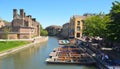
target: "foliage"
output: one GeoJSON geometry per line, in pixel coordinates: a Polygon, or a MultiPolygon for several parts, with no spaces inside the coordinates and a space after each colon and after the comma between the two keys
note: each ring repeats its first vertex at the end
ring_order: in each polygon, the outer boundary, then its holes
{"type": "Polygon", "coordinates": [[[8,20],[3,20],[4,24],[7,25],[11,25],[11,22],[7,21],[8,20]]]}
{"type": "Polygon", "coordinates": [[[22,41],[8,41],[6,45],[6,41],[0,41],[0,52],[3,51],[14,48],[20,46],[22,46],[29,43],[30,42],[22,41]]]}
{"type": "Polygon", "coordinates": [[[42,25],[40,25],[40,35],[43,36],[47,36],[48,34],[47,30],[43,29],[42,25]]]}
{"type": "Polygon", "coordinates": [[[108,31],[108,39],[112,41],[119,42],[120,42],[120,33],[119,35],[120,31],[120,2],[116,1],[111,4],[113,5],[111,9],[110,14],[109,14],[112,21],[112,22],[109,23],[107,27],[108,31]]]}
{"type": "Polygon", "coordinates": [[[106,34],[106,32],[107,28],[106,27],[108,22],[109,24],[110,20],[109,16],[107,16],[104,14],[100,13],[100,14],[92,16],[89,17],[85,19],[85,26],[84,33],[89,36],[95,37],[96,36],[104,37],[106,34]]]}
{"type": "Polygon", "coordinates": [[[40,25],[40,30],[43,30],[43,28],[41,24],[40,25]]]}
{"type": "Polygon", "coordinates": [[[83,16],[92,16],[97,14],[94,13],[87,13],[83,14],[83,16]]]}
{"type": "Polygon", "coordinates": [[[45,29],[41,30],[41,36],[47,36],[48,34],[47,30],[43,30],[45,29]]]}
{"type": "Polygon", "coordinates": [[[6,20],[3,20],[4,23],[10,23],[6,20]]]}

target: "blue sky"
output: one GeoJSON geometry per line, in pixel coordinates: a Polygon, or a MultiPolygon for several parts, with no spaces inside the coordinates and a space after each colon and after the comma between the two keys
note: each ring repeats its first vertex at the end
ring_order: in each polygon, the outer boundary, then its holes
{"type": "MultiPolygon", "coordinates": [[[[3,19],[10,21],[12,21],[13,13],[13,11],[12,11],[14,8],[20,10],[18,9],[22,9],[21,8],[25,10],[27,16],[28,15],[32,15],[32,17],[37,19],[37,21],[41,23],[44,28],[50,25],[58,25],[62,26],[64,23],[69,22],[71,16],[76,15],[83,15],[85,13],[98,13],[100,12],[109,13],[110,10],[112,5],[112,2],[116,1],[114,0],[0,0],[0,17],[3,19]]],[[[119,1],[120,1],[120,0],[116,0],[119,1]]]]}

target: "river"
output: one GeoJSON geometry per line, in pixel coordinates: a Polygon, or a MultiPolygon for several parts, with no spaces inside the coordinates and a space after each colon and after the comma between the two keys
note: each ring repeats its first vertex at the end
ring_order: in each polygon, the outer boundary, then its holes
{"type": "Polygon", "coordinates": [[[48,42],[41,43],[26,49],[22,50],[19,51],[2,57],[0,57],[0,69],[96,69],[96,67],[94,66],[90,66],[76,65],[56,64],[47,64],[45,61],[48,56],[49,58],[49,54],[52,50],[53,51],[54,48],[58,46],[58,39],[54,37],[49,37],[48,42]]]}

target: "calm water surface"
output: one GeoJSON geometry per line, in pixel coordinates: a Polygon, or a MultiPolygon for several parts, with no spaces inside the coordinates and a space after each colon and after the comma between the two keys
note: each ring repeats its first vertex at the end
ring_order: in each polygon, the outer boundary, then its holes
{"type": "Polygon", "coordinates": [[[93,66],[89,66],[75,65],[71,65],[61,64],[63,65],[59,64],[46,64],[46,63],[45,61],[51,51],[53,51],[54,48],[58,46],[58,42],[57,38],[51,37],[50,36],[48,42],[42,43],[34,46],[30,48],[25,49],[15,53],[2,57],[0,57],[0,69],[97,69],[93,66]]]}

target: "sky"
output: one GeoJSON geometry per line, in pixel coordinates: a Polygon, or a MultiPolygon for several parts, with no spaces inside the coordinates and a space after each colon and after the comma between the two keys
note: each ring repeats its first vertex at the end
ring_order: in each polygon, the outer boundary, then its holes
{"type": "MultiPolygon", "coordinates": [[[[3,19],[11,22],[13,18],[13,9],[17,9],[19,12],[19,9],[24,9],[24,10],[26,13],[26,15],[32,15],[33,18],[37,18],[36,19],[43,27],[44,28],[48,27],[46,26],[55,25],[59,25],[61,26],[67,22],[69,22],[71,16],[72,17],[74,15],[83,15],[85,13],[97,13],[104,12],[105,14],[109,13],[109,10],[110,12],[112,6],[112,2],[116,1],[114,0],[0,0],[0,18],[2,18],[3,19]]],[[[120,0],[115,0],[118,1],[120,2],[120,0]]]]}

